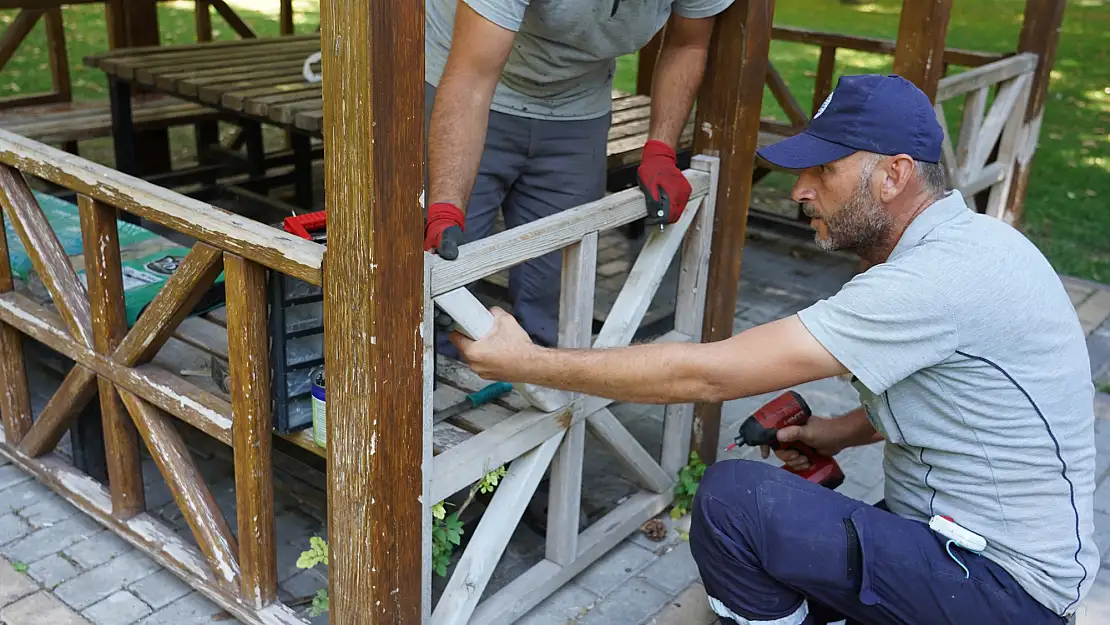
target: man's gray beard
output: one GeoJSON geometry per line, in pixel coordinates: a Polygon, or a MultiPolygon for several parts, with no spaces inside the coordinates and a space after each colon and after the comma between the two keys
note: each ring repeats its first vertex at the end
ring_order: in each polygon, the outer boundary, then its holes
{"type": "Polygon", "coordinates": [[[815,234],[815,241],[819,248],[825,251],[849,250],[861,255],[883,242],[893,225],[893,219],[878,202],[871,197],[866,188],[866,181],[869,176],[867,171],[861,179],[851,197],[840,210],[824,219],[829,234],[824,240],[815,234]]]}

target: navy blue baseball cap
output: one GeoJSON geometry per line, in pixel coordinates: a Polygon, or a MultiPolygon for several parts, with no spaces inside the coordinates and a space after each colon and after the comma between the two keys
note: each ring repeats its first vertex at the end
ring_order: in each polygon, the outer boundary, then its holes
{"type": "Polygon", "coordinates": [[[933,163],[939,163],[944,136],[929,98],[914,84],[898,75],[867,74],[840,77],[836,88],[823,103],[803,132],[757,150],[757,155],[771,164],[784,169],[804,169],[821,165],[846,157],[857,151],[866,151],[885,155],[906,154],[916,160],[933,163]]]}

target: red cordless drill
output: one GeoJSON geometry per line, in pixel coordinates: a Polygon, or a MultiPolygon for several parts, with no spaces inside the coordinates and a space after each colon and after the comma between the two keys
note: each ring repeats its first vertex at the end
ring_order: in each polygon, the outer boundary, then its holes
{"type": "Polygon", "coordinates": [[[793,449],[809,459],[810,467],[802,471],[792,471],[784,466],[783,468],[805,479],[834,490],[843,483],[844,475],[839,465],[833,458],[818,454],[813,448],[799,442],[780,443],[777,439],[777,430],[793,425],[804,426],[812,414],[806,402],[797,392],[788,391],[761,407],[740,425],[739,434],[729,448],[741,444],[752,446],[767,445],[772,449],[793,449]]]}

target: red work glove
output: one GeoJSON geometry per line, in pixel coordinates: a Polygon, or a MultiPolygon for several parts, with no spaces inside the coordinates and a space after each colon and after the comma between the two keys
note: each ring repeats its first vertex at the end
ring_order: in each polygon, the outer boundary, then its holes
{"type": "Polygon", "coordinates": [[[442,202],[433,204],[429,208],[424,233],[424,251],[433,251],[446,260],[455,260],[458,255],[458,248],[465,241],[463,236],[465,216],[459,208],[449,203],[442,202]]]}
{"type": "Polygon", "coordinates": [[[641,164],[636,172],[639,186],[646,196],[647,206],[647,217],[645,221],[649,225],[673,223],[679,219],[689,199],[691,192],[691,186],[677,166],[677,157],[674,149],[662,142],[655,140],[648,140],[643,148],[641,164]]]}

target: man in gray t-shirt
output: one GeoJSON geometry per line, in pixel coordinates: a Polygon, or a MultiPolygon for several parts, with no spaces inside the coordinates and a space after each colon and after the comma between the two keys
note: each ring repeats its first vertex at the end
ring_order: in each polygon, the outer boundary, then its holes
{"type": "MultiPolygon", "coordinates": [[[[806,205],[822,248],[855,251],[869,266],[834,295],[795,314],[716,343],[649,345],[610,350],[554,350],[534,347],[509,317],[495,310],[495,330],[478,342],[451,335],[466,360],[481,377],[536,384],[632,402],[671,403],[727,400],[785,389],[812,380],[850,374],[862,407],[838,418],[813,417],[806,426],[780,429],[778,442],[802,441],[825,455],[884,439],[885,499],[871,506],[764,463],[733,460],[714,463],[704,474],[693,503],[690,544],[712,607],[725,622],[809,625],[847,619],[852,623],[1056,625],[1069,622],[1100,571],[1099,550],[1094,540],[1093,501],[1095,465],[1093,387],[1084,333],[1059,277],[1039,250],[1012,226],[970,210],[959,192],[949,190],[940,158],[943,134],[926,94],[899,76],[844,76],[804,132],[758,151],[763,160],[799,174],[792,198],[806,205]]],[[[810,464],[804,456],[777,450],[786,467],[803,472],[810,464]]]]}
{"type": "MultiPolygon", "coordinates": [[[[687,202],[691,188],[677,166],[676,148],[702,78],[715,16],[734,0],[426,0],[426,29],[427,215],[424,246],[447,260],[456,259],[459,245],[491,234],[497,209],[503,212],[506,227],[515,227],[603,197],[605,189],[612,83],[618,57],[635,53],[667,24],[667,32],[655,70],[649,135],[638,171],[639,185],[651,199],[645,220],[649,225],[677,221],[687,202]]],[[[554,252],[510,269],[509,292],[515,316],[537,343],[553,346],[557,339],[561,252],[554,252]]],[[[444,340],[439,351],[451,354],[451,345],[444,340]]]]}

